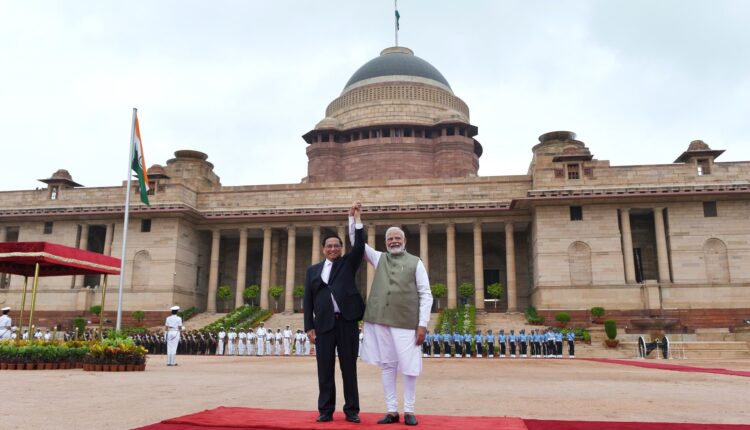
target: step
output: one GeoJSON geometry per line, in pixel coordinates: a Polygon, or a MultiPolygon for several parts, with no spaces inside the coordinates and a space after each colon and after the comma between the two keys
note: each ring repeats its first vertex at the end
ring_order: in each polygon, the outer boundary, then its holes
{"type": "Polygon", "coordinates": [[[279,329],[284,330],[288,324],[293,332],[297,330],[297,329],[304,330],[304,313],[276,313],[264,322],[265,327],[274,330],[279,329]]]}

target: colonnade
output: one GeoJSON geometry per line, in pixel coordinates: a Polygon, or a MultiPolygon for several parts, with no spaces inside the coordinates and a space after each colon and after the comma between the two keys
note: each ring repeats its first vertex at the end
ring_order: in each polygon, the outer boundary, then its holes
{"type": "MultiPolygon", "coordinates": [[[[293,291],[295,283],[296,249],[298,230],[308,230],[312,236],[311,265],[321,261],[321,228],[333,229],[342,238],[348,237],[347,225],[294,225],[274,228],[270,226],[239,228],[239,243],[236,280],[237,286],[235,305],[240,306],[243,302],[243,292],[245,287],[248,234],[248,229],[263,229],[262,261],[260,287],[260,307],[269,309],[269,290],[272,285],[276,285],[277,259],[272,255],[278,255],[280,237],[273,231],[285,229],[287,236],[286,271],[284,281],[284,312],[293,312],[293,291]]],[[[447,307],[457,306],[456,235],[456,222],[448,221],[443,223],[419,222],[419,256],[429,272],[429,246],[430,228],[439,225],[445,226],[446,247],[446,267],[447,307]]],[[[518,311],[514,233],[514,223],[510,221],[500,222],[504,224],[506,275],[506,289],[508,297],[508,312],[518,311]]],[[[475,304],[478,309],[483,309],[485,305],[484,286],[484,265],[483,258],[484,250],[482,241],[483,223],[480,219],[467,222],[472,224],[473,240],[475,304]]],[[[215,227],[211,232],[211,243],[207,302],[206,311],[216,312],[216,296],[219,280],[219,272],[221,229],[215,227]]],[[[374,278],[374,268],[367,264],[367,294],[374,278]]],[[[366,226],[369,232],[375,232],[379,226],[385,226],[385,223],[370,222],[366,226]]],[[[367,234],[367,242],[371,247],[376,248],[376,234],[367,234]]],[[[413,242],[416,238],[411,237],[406,239],[413,242]]]]}
{"type": "MultiPolygon", "coordinates": [[[[669,266],[669,256],[668,252],[666,230],[664,221],[665,211],[665,207],[653,207],[655,241],[659,283],[663,284],[671,282],[671,278],[669,266]]],[[[622,239],[622,247],[625,281],[629,284],[636,283],[635,263],[633,252],[633,243],[631,225],[630,220],[631,208],[620,208],[620,223],[622,239]]]]}

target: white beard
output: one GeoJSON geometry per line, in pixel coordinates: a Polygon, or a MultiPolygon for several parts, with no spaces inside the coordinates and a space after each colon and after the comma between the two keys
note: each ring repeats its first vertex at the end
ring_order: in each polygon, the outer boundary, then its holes
{"type": "Polygon", "coordinates": [[[394,246],[389,248],[388,249],[389,253],[394,254],[400,254],[405,250],[403,246],[394,246]]]}

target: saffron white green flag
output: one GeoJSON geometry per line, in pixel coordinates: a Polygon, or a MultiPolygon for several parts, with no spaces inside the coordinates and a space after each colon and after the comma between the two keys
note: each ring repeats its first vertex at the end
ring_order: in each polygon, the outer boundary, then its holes
{"type": "Polygon", "coordinates": [[[148,198],[149,183],[146,164],[144,156],[139,127],[138,119],[136,114],[134,129],[134,139],[132,143],[134,147],[133,153],[132,168],[136,174],[139,182],[140,198],[143,203],[150,206],[148,198]]]}

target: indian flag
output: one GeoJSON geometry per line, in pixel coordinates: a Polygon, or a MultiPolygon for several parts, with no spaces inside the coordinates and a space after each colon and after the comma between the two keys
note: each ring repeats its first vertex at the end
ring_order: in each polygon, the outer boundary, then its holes
{"type": "Polygon", "coordinates": [[[139,182],[140,198],[143,203],[150,206],[148,198],[149,184],[146,165],[139,128],[139,122],[136,113],[134,128],[134,139],[133,144],[134,148],[133,153],[132,168],[136,174],[139,182]]]}

